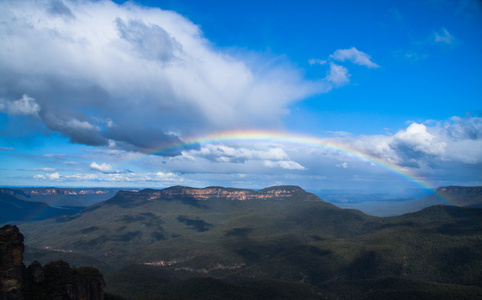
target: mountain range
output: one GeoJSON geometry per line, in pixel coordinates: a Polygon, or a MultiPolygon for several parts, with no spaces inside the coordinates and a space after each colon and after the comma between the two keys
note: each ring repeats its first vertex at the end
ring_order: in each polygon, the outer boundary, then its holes
{"type": "Polygon", "coordinates": [[[47,219],[64,215],[72,215],[77,213],[84,209],[84,207],[65,207],[55,208],[50,206],[43,202],[34,202],[21,200],[12,194],[0,191],[0,224],[5,224],[9,222],[15,222],[34,221],[47,219]]]}
{"type": "Polygon", "coordinates": [[[121,189],[115,188],[67,188],[45,187],[8,187],[10,188],[4,187],[0,189],[0,195],[10,195],[22,200],[32,202],[44,202],[49,205],[54,207],[73,206],[85,207],[113,197],[121,189]]]}
{"type": "Polygon", "coordinates": [[[4,187],[0,189],[0,224],[4,224],[12,222],[37,221],[65,215],[73,215],[83,210],[88,206],[113,197],[120,189],[104,188],[70,188],[36,187],[12,188],[4,187]]]}
{"type": "Polygon", "coordinates": [[[446,187],[438,187],[435,192],[422,196],[421,193],[410,195],[411,194],[399,196],[396,194],[329,194],[322,198],[342,208],[348,208],[357,209],[371,215],[384,217],[387,216],[395,216],[418,211],[429,206],[440,205],[452,205],[464,207],[469,207],[482,208],[482,187],[478,186],[473,187],[467,186],[450,186],[446,187]]]}
{"type": "MultiPolygon", "coordinates": [[[[160,190],[120,191],[112,198],[92,205],[78,213],[41,221],[20,224],[26,243],[25,260],[30,261],[37,260],[43,263],[53,260],[63,259],[73,265],[92,265],[103,271],[108,294],[131,299],[204,298],[235,299],[404,299],[410,298],[427,299],[482,298],[482,209],[441,205],[431,206],[416,212],[394,217],[374,217],[354,209],[341,209],[296,186],[279,186],[258,190],[211,187],[201,189],[177,186],[160,190]]],[[[476,193],[450,189],[451,194],[472,199],[476,193]]]]}

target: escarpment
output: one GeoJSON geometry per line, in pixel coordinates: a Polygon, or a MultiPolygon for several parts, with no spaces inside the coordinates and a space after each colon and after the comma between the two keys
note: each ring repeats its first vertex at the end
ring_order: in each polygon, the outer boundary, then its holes
{"type": "Polygon", "coordinates": [[[160,199],[164,200],[179,199],[204,200],[216,199],[237,200],[243,201],[250,200],[267,200],[300,199],[304,201],[322,201],[315,195],[307,192],[297,186],[277,186],[263,189],[258,191],[247,189],[243,189],[219,187],[196,188],[180,186],[175,186],[160,190],[146,189],[138,192],[124,191],[119,192],[116,196],[128,199],[137,199],[141,198],[145,200],[153,200],[160,199]]]}

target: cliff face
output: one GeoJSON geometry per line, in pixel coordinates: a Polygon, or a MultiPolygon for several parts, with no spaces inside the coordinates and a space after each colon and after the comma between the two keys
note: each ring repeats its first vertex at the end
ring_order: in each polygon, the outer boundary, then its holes
{"type": "Polygon", "coordinates": [[[280,186],[267,188],[257,191],[246,189],[239,189],[219,187],[194,188],[179,186],[175,186],[161,190],[152,190],[148,189],[137,192],[130,192],[122,191],[117,194],[120,196],[133,199],[141,197],[146,200],[165,199],[163,200],[178,199],[207,200],[212,199],[241,200],[241,201],[250,200],[263,200],[268,199],[272,200],[295,199],[302,196],[304,201],[321,201],[315,194],[308,193],[299,187],[295,186],[280,186]]]}
{"type": "Polygon", "coordinates": [[[62,261],[52,262],[47,264],[43,267],[39,262],[33,262],[27,269],[23,263],[24,239],[17,226],[5,225],[0,230],[0,299],[4,300],[31,299],[85,300],[104,300],[104,294],[103,288],[105,284],[102,276],[97,269],[89,267],[71,268],[68,263],[62,261]]]}

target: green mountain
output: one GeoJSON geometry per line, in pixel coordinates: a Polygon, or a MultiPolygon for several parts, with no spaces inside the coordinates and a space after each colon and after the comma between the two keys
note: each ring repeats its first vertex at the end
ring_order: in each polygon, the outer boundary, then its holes
{"type": "Polygon", "coordinates": [[[144,190],[137,192],[119,192],[111,199],[93,205],[77,214],[20,226],[27,246],[26,258],[42,260],[48,258],[63,259],[75,265],[93,265],[106,272],[107,291],[133,298],[144,298],[150,295],[176,298],[265,299],[295,298],[297,292],[300,298],[354,299],[379,297],[405,299],[410,295],[440,298],[468,295],[469,299],[482,296],[482,209],[434,206],[418,212],[390,218],[373,217],[356,210],[341,209],[296,186],[278,186],[258,191],[217,187],[198,189],[178,186],[160,190],[144,190]],[[341,294],[343,290],[349,291],[346,297],[341,294]]]}

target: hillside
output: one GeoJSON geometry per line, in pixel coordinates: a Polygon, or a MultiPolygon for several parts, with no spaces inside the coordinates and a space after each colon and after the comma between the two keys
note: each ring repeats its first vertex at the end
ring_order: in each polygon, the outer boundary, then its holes
{"type": "MultiPolygon", "coordinates": [[[[434,206],[415,213],[389,218],[374,217],[355,210],[341,209],[296,186],[272,187],[258,191],[217,187],[198,189],[178,186],[160,190],[144,190],[137,192],[119,192],[112,199],[92,205],[78,214],[21,226],[28,246],[26,256],[35,259],[51,257],[76,259],[76,265],[86,261],[106,272],[107,291],[131,297],[145,297],[150,294],[192,298],[190,294],[183,294],[192,283],[199,287],[225,287],[224,291],[212,292],[227,296],[234,290],[245,290],[247,297],[265,292],[275,296],[271,287],[281,285],[286,289],[285,293],[306,289],[313,291],[312,298],[326,297],[336,299],[342,289],[351,289],[354,298],[370,297],[370,287],[379,287],[384,282],[398,282],[417,293],[444,296],[433,291],[439,288],[446,291],[445,295],[482,295],[482,210],[444,206],[434,206]]],[[[382,293],[389,295],[398,291],[396,283],[382,293]]]]}

